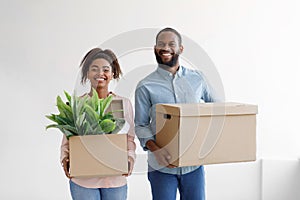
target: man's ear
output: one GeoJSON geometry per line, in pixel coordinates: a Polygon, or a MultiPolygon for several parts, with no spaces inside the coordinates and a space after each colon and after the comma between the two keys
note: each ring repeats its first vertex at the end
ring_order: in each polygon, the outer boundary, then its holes
{"type": "Polygon", "coordinates": [[[184,48],[182,45],[179,47],[180,53],[181,54],[183,52],[184,48]]]}

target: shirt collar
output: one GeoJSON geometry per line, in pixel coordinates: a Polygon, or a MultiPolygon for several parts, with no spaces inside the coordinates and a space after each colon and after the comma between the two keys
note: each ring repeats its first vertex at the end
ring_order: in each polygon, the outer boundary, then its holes
{"type": "MultiPolygon", "coordinates": [[[[157,69],[158,73],[165,77],[173,77],[173,74],[166,70],[158,66],[157,69]]],[[[177,77],[181,77],[183,73],[182,66],[179,66],[179,67],[175,75],[177,74],[179,76],[177,77]]]]}

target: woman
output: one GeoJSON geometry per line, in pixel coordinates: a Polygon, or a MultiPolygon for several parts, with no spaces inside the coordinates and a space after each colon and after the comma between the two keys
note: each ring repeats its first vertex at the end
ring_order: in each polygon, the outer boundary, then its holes
{"type": "Polygon", "coordinates": [[[69,143],[65,136],[63,138],[61,148],[61,161],[65,174],[70,180],[70,189],[73,200],[121,200],[127,198],[127,189],[126,176],[130,175],[132,171],[135,159],[135,152],[136,146],[134,142],[135,132],[134,134],[133,110],[130,101],[126,98],[118,96],[109,91],[108,88],[109,84],[112,79],[118,79],[122,73],[117,59],[114,53],[110,49],[103,50],[99,48],[94,48],[86,54],[80,64],[82,76],[81,80],[81,84],[85,84],[88,80],[91,85],[91,89],[88,95],[92,96],[92,88],[96,89],[99,98],[104,98],[110,95],[112,95],[117,98],[123,98],[123,103],[125,120],[129,123],[130,127],[128,134],[128,148],[129,172],[127,175],[122,176],[87,178],[71,178],[69,172],[69,143]]]}

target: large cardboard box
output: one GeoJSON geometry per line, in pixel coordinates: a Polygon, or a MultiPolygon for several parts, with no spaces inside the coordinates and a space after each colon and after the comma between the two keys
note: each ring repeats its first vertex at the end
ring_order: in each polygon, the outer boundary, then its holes
{"type": "MultiPolygon", "coordinates": [[[[71,177],[91,177],[112,176],[126,174],[128,173],[128,165],[127,142],[127,134],[105,134],[101,135],[95,135],[77,136],[73,136],[69,138],[69,145],[70,167],[70,173],[71,177]]],[[[112,100],[111,107],[107,110],[123,110],[123,104],[122,100],[112,100]]],[[[119,117],[123,118],[123,112],[114,112],[114,117],[119,117]]]]}
{"type": "Polygon", "coordinates": [[[223,163],[254,161],[256,160],[256,122],[257,106],[255,105],[227,102],[229,103],[209,103],[187,104],[160,104],[156,105],[156,141],[158,145],[165,148],[170,153],[172,164],[176,166],[189,166],[210,164],[223,163]]]}

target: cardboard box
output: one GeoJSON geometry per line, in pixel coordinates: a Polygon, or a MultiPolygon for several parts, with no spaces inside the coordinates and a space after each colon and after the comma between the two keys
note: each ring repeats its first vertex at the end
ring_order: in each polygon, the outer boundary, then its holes
{"type": "Polygon", "coordinates": [[[128,173],[128,166],[127,143],[127,134],[106,134],[104,135],[98,135],[76,136],[70,137],[69,141],[70,155],[70,171],[71,177],[89,177],[110,176],[126,174],[128,173]]]}
{"type": "MultiPolygon", "coordinates": [[[[127,134],[104,134],[100,135],[73,136],[69,138],[69,146],[70,168],[70,173],[71,177],[89,177],[112,176],[126,174],[128,173],[128,165],[127,142],[127,134]]],[[[123,104],[122,100],[113,100],[109,109],[110,110],[123,110],[123,104]]],[[[123,117],[123,112],[114,112],[114,117],[123,117]]]]}
{"type": "Polygon", "coordinates": [[[256,122],[257,106],[255,105],[227,102],[229,103],[209,103],[187,104],[160,104],[156,105],[156,131],[157,129],[156,141],[158,145],[165,148],[170,153],[172,164],[176,166],[189,166],[210,164],[223,163],[254,161],[256,160],[256,122]]]}

